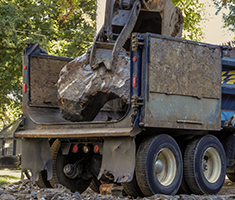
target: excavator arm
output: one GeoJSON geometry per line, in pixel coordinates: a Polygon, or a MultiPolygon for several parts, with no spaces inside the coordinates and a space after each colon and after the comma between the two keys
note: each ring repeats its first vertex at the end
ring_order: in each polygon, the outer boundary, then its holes
{"type": "Polygon", "coordinates": [[[148,32],[155,33],[167,36],[176,37],[181,37],[183,20],[182,13],[180,9],[174,6],[171,0],[106,0],[105,19],[103,26],[97,35],[93,44],[90,57],[90,64],[93,69],[97,67],[103,63],[108,70],[112,70],[113,63],[115,62],[122,48],[124,48],[128,51],[129,49],[128,42],[127,42],[132,32],[138,32],[143,33],[148,32]]]}

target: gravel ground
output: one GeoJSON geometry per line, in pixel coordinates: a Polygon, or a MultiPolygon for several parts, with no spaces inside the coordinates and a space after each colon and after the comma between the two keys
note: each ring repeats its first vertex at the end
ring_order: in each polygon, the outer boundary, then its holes
{"type": "MultiPolygon", "coordinates": [[[[112,199],[117,200],[126,200],[133,199],[130,197],[120,197],[109,195],[103,195],[94,193],[89,187],[85,192],[81,194],[77,193],[73,193],[69,190],[61,185],[58,185],[57,188],[51,189],[52,188],[41,189],[30,181],[20,181],[16,183],[4,186],[0,188],[0,200],[28,200],[26,199],[34,200],[32,199],[39,200],[96,200],[107,200],[112,199]]],[[[195,195],[177,195],[173,196],[161,195],[155,195],[151,197],[146,198],[136,198],[139,200],[179,200],[226,200],[235,199],[235,184],[226,179],[224,186],[218,195],[201,195],[203,196],[195,195]]]]}

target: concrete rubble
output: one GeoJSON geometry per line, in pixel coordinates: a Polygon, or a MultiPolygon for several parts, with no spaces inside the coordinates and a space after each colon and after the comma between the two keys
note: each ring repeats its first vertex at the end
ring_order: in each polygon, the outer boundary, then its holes
{"type": "Polygon", "coordinates": [[[130,72],[130,59],[124,49],[123,49],[120,54],[117,62],[113,66],[112,70],[107,70],[105,66],[101,64],[98,68],[92,69],[89,64],[90,50],[82,56],[75,59],[69,63],[61,70],[60,77],[57,83],[57,88],[60,108],[62,117],[68,120],[73,121],[92,121],[107,101],[117,98],[120,98],[124,103],[129,103],[130,72]]]}
{"type": "MultiPolygon", "coordinates": [[[[21,182],[22,181],[10,185],[6,185],[1,188],[0,189],[0,199],[3,200],[24,200],[28,199],[33,200],[33,199],[44,200],[80,200],[87,199],[91,200],[100,199],[105,200],[112,199],[117,200],[115,199],[120,199],[119,197],[111,196],[105,196],[100,194],[94,193],[91,189],[87,189],[83,194],[79,194],[78,192],[73,193],[68,189],[61,185],[57,185],[57,187],[55,188],[45,188],[41,189],[30,181],[25,181],[21,182]]],[[[121,198],[124,199],[129,199],[127,198],[121,198]]]]}
{"type": "MultiPolygon", "coordinates": [[[[89,187],[84,193],[80,194],[77,192],[73,193],[68,189],[61,185],[57,185],[57,187],[52,189],[53,188],[43,188],[41,189],[32,182],[24,180],[25,181],[20,181],[16,183],[4,186],[0,188],[0,199],[3,200],[34,200],[32,199],[39,200],[112,200],[110,199],[117,200],[119,199],[122,200],[134,199],[130,197],[120,197],[120,195],[115,196],[112,192],[107,190],[110,190],[119,188],[122,186],[117,186],[112,184],[108,184],[105,186],[103,186],[104,193],[108,194],[106,195],[98,194],[93,192],[89,187]]],[[[151,197],[137,198],[139,200],[228,200],[235,199],[235,195],[234,193],[235,189],[232,183],[230,187],[228,183],[222,190],[219,195],[201,195],[203,196],[195,195],[177,195],[173,196],[163,195],[157,194],[151,197]]]]}

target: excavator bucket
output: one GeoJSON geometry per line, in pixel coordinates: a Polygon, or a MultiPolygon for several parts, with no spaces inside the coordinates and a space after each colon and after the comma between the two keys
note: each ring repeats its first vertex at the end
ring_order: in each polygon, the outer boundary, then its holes
{"type": "Polygon", "coordinates": [[[181,37],[183,24],[183,19],[181,10],[177,7],[175,7],[171,0],[106,0],[106,7],[104,24],[97,35],[93,44],[90,56],[90,64],[93,69],[97,67],[103,63],[108,70],[112,70],[113,63],[115,62],[122,48],[128,51],[130,50],[130,46],[129,39],[132,32],[145,33],[147,32],[159,34],[172,37],[181,37]]]}

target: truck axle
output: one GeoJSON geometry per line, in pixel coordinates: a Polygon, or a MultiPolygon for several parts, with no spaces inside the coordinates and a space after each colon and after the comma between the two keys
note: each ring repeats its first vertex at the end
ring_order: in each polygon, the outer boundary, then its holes
{"type": "Polygon", "coordinates": [[[75,165],[71,164],[66,164],[68,165],[64,166],[63,171],[65,175],[69,178],[74,179],[78,177],[81,173],[82,172],[80,168],[79,170],[79,165],[77,168],[75,165]]]}

